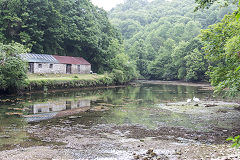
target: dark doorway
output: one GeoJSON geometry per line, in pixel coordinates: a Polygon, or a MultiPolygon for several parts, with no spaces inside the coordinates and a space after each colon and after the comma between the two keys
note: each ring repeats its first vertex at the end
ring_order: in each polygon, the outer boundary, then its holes
{"type": "Polygon", "coordinates": [[[34,63],[30,62],[29,65],[29,73],[34,73],[34,63]]]}
{"type": "Polygon", "coordinates": [[[71,74],[71,67],[72,65],[71,64],[67,64],[66,67],[66,72],[67,74],[71,74]]]}
{"type": "Polygon", "coordinates": [[[71,101],[66,101],[66,110],[70,110],[71,108],[71,103],[72,105],[71,101]]]}

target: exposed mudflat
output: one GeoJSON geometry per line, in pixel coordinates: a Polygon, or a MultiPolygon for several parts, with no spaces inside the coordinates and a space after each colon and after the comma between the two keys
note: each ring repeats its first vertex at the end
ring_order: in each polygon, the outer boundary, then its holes
{"type": "Polygon", "coordinates": [[[211,133],[206,134],[199,132],[190,132],[180,128],[160,128],[153,130],[146,129],[139,126],[124,126],[102,125],[96,126],[89,129],[84,129],[84,126],[77,125],[62,127],[50,127],[52,128],[45,127],[41,128],[37,125],[28,129],[35,136],[40,137],[42,141],[49,142],[62,142],[66,144],[60,145],[38,146],[27,148],[16,147],[18,149],[0,152],[1,159],[78,159],[142,159],[146,158],[151,159],[239,159],[240,157],[239,150],[230,147],[229,144],[224,144],[224,140],[221,138],[221,134],[211,133]],[[151,149],[153,154],[146,153],[151,149]],[[216,137],[220,138],[218,142],[216,137]]]}

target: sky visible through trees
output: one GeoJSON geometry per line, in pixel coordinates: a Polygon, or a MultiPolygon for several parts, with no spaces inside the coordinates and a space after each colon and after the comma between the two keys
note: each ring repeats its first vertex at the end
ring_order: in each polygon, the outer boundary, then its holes
{"type": "Polygon", "coordinates": [[[91,0],[91,2],[95,5],[96,5],[101,8],[101,7],[106,10],[109,11],[110,10],[118,4],[123,3],[124,3],[124,0],[110,0],[112,1],[106,0],[91,0]]]}

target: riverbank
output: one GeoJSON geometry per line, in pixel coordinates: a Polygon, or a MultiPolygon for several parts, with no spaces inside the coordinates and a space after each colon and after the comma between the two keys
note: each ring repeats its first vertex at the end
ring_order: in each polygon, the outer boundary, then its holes
{"type": "MultiPolygon", "coordinates": [[[[0,155],[3,160],[28,159],[34,160],[47,159],[77,159],[81,160],[90,159],[128,160],[139,159],[144,159],[153,160],[157,159],[166,160],[171,159],[173,160],[194,159],[198,160],[203,159],[212,159],[225,160],[227,159],[236,160],[240,158],[239,151],[225,144],[203,144],[191,142],[189,143],[179,141],[177,142],[173,140],[158,140],[153,137],[148,137],[140,139],[136,138],[128,138],[125,130],[119,129],[113,126],[100,126],[84,131],[84,127],[75,125],[71,128],[75,128],[74,133],[68,132],[62,136],[58,136],[60,137],[55,139],[66,143],[63,145],[57,145],[37,146],[26,148],[18,147],[17,149],[4,151],[0,152],[0,155]],[[149,154],[147,152],[151,149],[154,151],[149,154]],[[87,132],[89,131],[93,131],[93,134],[87,132]]],[[[68,128],[61,128],[57,127],[52,131],[47,132],[50,134],[58,134],[60,130],[70,129],[68,128]],[[58,130],[56,133],[52,132],[58,130]]],[[[125,128],[131,132],[131,127],[125,128]]]]}
{"type": "Polygon", "coordinates": [[[27,87],[24,88],[24,91],[42,91],[46,92],[49,90],[58,90],[65,89],[80,88],[99,87],[112,85],[119,84],[114,77],[108,74],[101,75],[95,74],[29,74],[27,81],[26,79],[27,87]]]}

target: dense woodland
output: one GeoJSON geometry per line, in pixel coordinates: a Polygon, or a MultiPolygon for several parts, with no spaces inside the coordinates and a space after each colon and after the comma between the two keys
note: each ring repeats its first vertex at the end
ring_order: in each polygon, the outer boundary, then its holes
{"type": "MultiPolygon", "coordinates": [[[[124,53],[123,42],[120,32],[113,27],[110,23],[107,16],[107,12],[95,6],[88,0],[8,0],[10,1],[0,0],[0,47],[1,53],[0,57],[1,61],[0,72],[0,85],[3,90],[11,86],[14,88],[19,85],[13,83],[9,83],[10,76],[5,74],[4,73],[5,67],[4,62],[14,63],[11,58],[14,56],[16,57],[16,53],[9,52],[8,43],[13,47],[9,50],[13,51],[21,45],[30,52],[40,54],[54,54],[70,56],[80,56],[89,61],[92,65],[92,69],[94,72],[101,73],[107,72],[111,73],[121,82],[128,81],[136,77],[137,73],[134,64],[129,63],[129,57],[124,53]]],[[[23,81],[24,77],[20,76],[19,81],[23,81]]],[[[22,74],[26,71],[22,70],[22,74]]]]}
{"type": "Polygon", "coordinates": [[[108,13],[102,9],[95,6],[88,0],[0,0],[0,58],[1,62],[0,67],[0,85],[3,90],[10,86],[14,88],[22,85],[21,81],[26,78],[25,73],[26,68],[20,67],[22,71],[16,71],[19,67],[16,62],[21,66],[22,61],[18,58],[17,53],[31,52],[41,54],[54,54],[72,56],[80,56],[89,61],[92,65],[93,71],[99,73],[110,72],[116,79],[116,81],[123,82],[136,78],[167,80],[206,81],[210,80],[218,91],[228,87],[232,92],[240,90],[239,46],[240,24],[237,20],[240,16],[235,10],[239,9],[237,4],[222,0],[174,0],[170,1],[160,0],[156,0],[149,2],[146,0],[128,0],[123,4],[119,5],[108,13]],[[16,80],[10,83],[11,76],[17,73],[16,80]],[[12,72],[9,75],[5,67],[10,67],[12,72]],[[211,3],[216,1],[220,3],[211,3]],[[15,83],[19,80],[19,84],[15,83]]]}
{"type": "Polygon", "coordinates": [[[197,81],[210,80],[214,86],[219,86],[215,89],[219,91],[229,86],[234,92],[240,89],[240,74],[237,68],[239,65],[239,55],[235,54],[239,51],[239,21],[236,21],[236,12],[233,13],[237,8],[235,4],[229,3],[226,1],[218,1],[219,3],[212,3],[213,1],[175,0],[169,1],[161,0],[157,0],[150,2],[146,0],[129,0],[124,4],[119,5],[110,11],[109,16],[111,21],[121,32],[124,38],[125,51],[135,63],[140,74],[144,78],[166,80],[176,80],[197,81]]]}
{"type": "Polygon", "coordinates": [[[108,20],[106,12],[102,9],[95,7],[87,0],[9,0],[11,1],[1,0],[0,3],[0,27],[0,42],[7,43],[14,41],[22,44],[28,48],[30,48],[33,53],[42,54],[40,53],[49,54],[53,54],[75,56],[82,56],[92,63],[94,71],[101,72],[111,70],[111,61],[115,58],[118,53],[112,49],[122,45],[122,41],[120,33],[114,29],[108,20]]]}
{"type": "Polygon", "coordinates": [[[141,75],[145,78],[169,80],[180,80],[195,81],[206,80],[207,78],[204,73],[207,72],[208,64],[204,58],[203,49],[202,51],[203,44],[199,37],[200,31],[217,22],[221,21],[225,14],[232,13],[235,7],[228,7],[220,9],[218,5],[213,5],[207,10],[194,12],[196,5],[193,0],[192,1],[186,0],[181,1],[175,0],[171,1],[157,0],[150,3],[146,0],[128,0],[126,3],[115,8],[111,11],[109,16],[113,24],[118,28],[119,28],[125,40],[126,53],[134,60],[141,75]]]}

